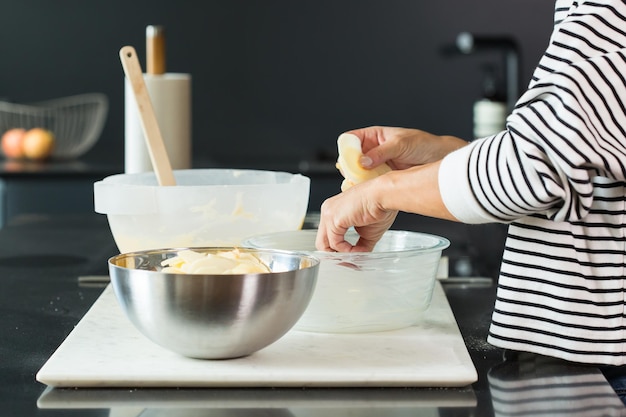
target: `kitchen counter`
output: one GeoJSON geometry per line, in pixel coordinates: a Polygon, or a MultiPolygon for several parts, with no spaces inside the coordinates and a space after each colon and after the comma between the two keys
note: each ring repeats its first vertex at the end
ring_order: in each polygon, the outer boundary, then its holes
{"type": "Polygon", "coordinates": [[[96,279],[107,273],[106,259],[118,253],[103,215],[75,215],[19,216],[0,232],[0,280],[3,289],[0,294],[0,414],[18,416],[63,416],[70,415],[93,416],[316,416],[339,415],[362,416],[460,416],[535,415],[538,409],[546,415],[570,415],[583,410],[591,414],[620,415],[621,404],[602,375],[593,367],[577,366],[533,355],[504,358],[503,352],[485,342],[496,290],[490,277],[456,279],[450,277],[443,286],[468,349],[479,375],[478,381],[469,387],[420,389],[414,388],[234,389],[51,389],[36,381],[35,375],[103,291],[105,285],[96,279]]]}
{"type": "Polygon", "coordinates": [[[107,176],[122,172],[123,167],[113,165],[96,163],[79,160],[54,160],[41,162],[24,160],[10,160],[0,158],[0,228],[10,222],[12,218],[24,214],[79,213],[93,213],[93,183],[107,176]]]}

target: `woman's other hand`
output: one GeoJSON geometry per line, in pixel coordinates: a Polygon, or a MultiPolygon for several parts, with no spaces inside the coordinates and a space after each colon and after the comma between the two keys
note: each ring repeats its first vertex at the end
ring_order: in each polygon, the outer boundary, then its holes
{"type": "Polygon", "coordinates": [[[378,199],[372,194],[380,192],[379,180],[375,178],[352,187],[341,193],[328,199],[322,204],[320,222],[316,242],[317,250],[344,252],[362,252],[371,251],[376,243],[389,228],[395,220],[397,214],[397,210],[389,210],[379,204],[378,199]],[[345,234],[350,227],[354,227],[359,235],[359,240],[354,246],[345,240],[345,234]]]}
{"type": "Polygon", "coordinates": [[[374,126],[345,132],[355,135],[361,139],[364,158],[360,161],[364,168],[374,167],[386,162],[391,167],[396,170],[402,170],[413,166],[425,164],[439,160],[449,153],[466,145],[466,141],[453,136],[440,136],[431,134],[422,130],[405,128],[374,126]]]}

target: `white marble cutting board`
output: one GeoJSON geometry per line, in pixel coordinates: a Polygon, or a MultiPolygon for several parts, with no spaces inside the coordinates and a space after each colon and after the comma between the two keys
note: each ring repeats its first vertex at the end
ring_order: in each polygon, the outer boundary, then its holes
{"type": "Polygon", "coordinates": [[[477,381],[477,374],[441,286],[437,283],[430,308],[421,324],[408,328],[394,331],[360,334],[326,334],[291,331],[278,341],[248,357],[229,360],[202,360],[186,358],[166,350],[153,343],[136,330],[119,307],[111,286],[107,287],[91,308],[37,374],[37,380],[53,387],[462,387],[477,381]]]}

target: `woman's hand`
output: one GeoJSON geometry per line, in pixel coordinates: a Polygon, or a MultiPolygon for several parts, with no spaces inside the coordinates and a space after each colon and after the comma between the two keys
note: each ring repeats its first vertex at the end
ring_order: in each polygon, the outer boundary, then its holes
{"type": "Polygon", "coordinates": [[[353,134],[360,138],[362,143],[362,150],[365,156],[360,163],[366,168],[374,167],[386,162],[394,169],[399,170],[440,160],[449,153],[466,145],[466,141],[453,136],[437,136],[421,130],[404,128],[375,126],[345,132],[353,134]]]}
{"type": "Polygon", "coordinates": [[[389,228],[395,219],[398,212],[394,210],[389,210],[379,204],[374,195],[380,191],[379,179],[375,178],[352,187],[341,193],[328,199],[322,204],[320,222],[316,242],[317,250],[345,252],[360,252],[371,251],[376,243],[389,228]],[[345,234],[350,227],[354,227],[360,237],[355,246],[345,240],[345,234]]]}
{"type": "Polygon", "coordinates": [[[391,226],[399,211],[403,211],[447,219],[455,220],[442,202],[438,184],[439,161],[447,154],[466,145],[466,141],[450,136],[436,136],[423,131],[412,129],[384,127],[373,127],[349,131],[361,139],[364,156],[361,162],[364,167],[374,167],[386,162],[395,170],[357,185],[328,199],[322,204],[320,222],[316,242],[317,250],[348,252],[371,251],[376,243],[391,226]],[[345,234],[350,227],[354,227],[361,238],[354,246],[345,240],[345,234]]]}

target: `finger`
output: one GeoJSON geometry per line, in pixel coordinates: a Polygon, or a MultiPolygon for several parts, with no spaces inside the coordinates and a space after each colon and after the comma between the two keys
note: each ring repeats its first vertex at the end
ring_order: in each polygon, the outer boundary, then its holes
{"type": "Polygon", "coordinates": [[[349,242],[345,241],[344,235],[333,233],[328,233],[328,230],[325,228],[319,228],[316,237],[316,249],[322,251],[344,252],[348,252],[352,251],[352,246],[349,242]]]}
{"type": "Polygon", "coordinates": [[[332,236],[329,240],[331,251],[338,252],[353,252],[354,248],[352,244],[341,237],[336,237],[336,239],[333,239],[332,236]]]}
{"type": "Polygon", "coordinates": [[[344,227],[338,226],[335,224],[330,224],[326,229],[326,237],[330,250],[341,252],[350,252],[352,249],[352,244],[351,244],[345,240],[345,235],[348,229],[344,227]]]}
{"type": "Polygon", "coordinates": [[[374,248],[378,240],[378,239],[374,240],[368,239],[361,236],[358,240],[357,243],[352,249],[353,252],[371,252],[374,248]]]}
{"type": "Polygon", "coordinates": [[[385,141],[383,130],[383,128],[376,126],[372,126],[370,127],[362,128],[348,131],[344,133],[349,133],[354,135],[358,137],[361,141],[362,149],[364,153],[371,149],[376,147],[385,141]]]}
{"type": "Polygon", "coordinates": [[[341,242],[345,241],[344,237],[347,229],[337,226],[337,223],[339,216],[333,209],[333,202],[340,196],[334,196],[324,201],[321,206],[320,215],[320,220],[315,244],[317,249],[323,251],[333,251],[346,250],[345,245],[341,242]]]}
{"type": "Polygon", "coordinates": [[[356,129],[345,132],[346,133],[353,134],[360,138],[362,142],[378,142],[379,132],[380,128],[374,126],[356,129]]]}
{"type": "Polygon", "coordinates": [[[315,245],[317,250],[322,251],[331,251],[331,249],[328,241],[328,237],[324,226],[321,221],[320,223],[317,234],[316,235],[315,245]]]}
{"type": "Polygon", "coordinates": [[[368,168],[372,168],[380,165],[384,163],[389,163],[400,156],[402,151],[396,142],[391,141],[387,141],[371,149],[364,153],[364,157],[360,163],[367,162],[367,158],[372,162],[368,165],[370,166],[364,165],[368,168]]]}

